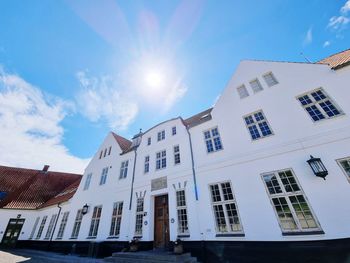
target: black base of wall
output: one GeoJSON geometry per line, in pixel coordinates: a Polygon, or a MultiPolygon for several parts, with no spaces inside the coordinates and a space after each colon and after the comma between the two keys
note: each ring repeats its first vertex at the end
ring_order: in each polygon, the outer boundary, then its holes
{"type": "MultiPolygon", "coordinates": [[[[233,241],[189,241],[183,242],[185,252],[189,252],[203,263],[222,262],[248,263],[253,262],[286,263],[294,263],[298,262],[309,263],[350,263],[350,238],[344,239],[317,241],[296,241],[274,242],[233,241]]],[[[78,254],[83,256],[96,257],[105,257],[109,256],[114,252],[120,251],[124,248],[128,247],[128,242],[118,241],[104,241],[100,242],[80,241],[54,241],[50,242],[44,241],[18,241],[16,248],[26,248],[43,250],[57,252],[67,254],[78,254]]],[[[153,241],[147,242],[139,242],[139,250],[149,250],[153,249],[153,241]]],[[[173,245],[171,243],[169,249],[172,249],[173,245]]]]}

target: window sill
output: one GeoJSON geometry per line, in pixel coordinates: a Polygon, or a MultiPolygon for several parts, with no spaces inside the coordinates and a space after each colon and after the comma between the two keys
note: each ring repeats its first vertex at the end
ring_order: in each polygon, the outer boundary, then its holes
{"type": "Polygon", "coordinates": [[[88,237],[85,239],[96,239],[96,237],[88,237]]]}
{"type": "Polygon", "coordinates": [[[243,233],[219,233],[221,234],[216,234],[216,237],[245,237],[245,234],[243,233]]]}
{"type": "Polygon", "coordinates": [[[119,239],[119,236],[110,236],[108,237],[106,238],[108,239],[119,239]]]}
{"type": "Polygon", "coordinates": [[[325,234],[324,231],[320,230],[319,231],[315,231],[303,232],[290,232],[282,233],[283,236],[293,236],[308,235],[316,235],[325,234]]]}
{"type": "Polygon", "coordinates": [[[62,238],[57,238],[54,240],[62,240],[62,238]]]}
{"type": "Polygon", "coordinates": [[[189,238],[190,236],[190,234],[180,234],[176,237],[179,238],[189,238]]]}
{"type": "Polygon", "coordinates": [[[68,239],[72,240],[76,240],[78,238],[76,237],[72,237],[68,239]]]}
{"type": "Polygon", "coordinates": [[[142,237],[142,235],[137,235],[132,238],[134,239],[141,239],[142,237]]]}

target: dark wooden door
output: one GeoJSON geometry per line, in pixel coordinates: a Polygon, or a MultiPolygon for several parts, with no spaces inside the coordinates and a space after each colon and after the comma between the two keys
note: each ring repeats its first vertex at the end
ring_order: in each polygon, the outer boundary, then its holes
{"type": "Polygon", "coordinates": [[[7,247],[15,247],[17,241],[24,223],[25,219],[10,219],[8,224],[4,235],[2,241],[2,245],[6,246],[7,247]]]}
{"type": "Polygon", "coordinates": [[[168,195],[161,195],[163,196],[159,196],[155,197],[155,215],[154,246],[156,248],[164,248],[168,246],[169,240],[169,223],[168,202],[168,195]]]}

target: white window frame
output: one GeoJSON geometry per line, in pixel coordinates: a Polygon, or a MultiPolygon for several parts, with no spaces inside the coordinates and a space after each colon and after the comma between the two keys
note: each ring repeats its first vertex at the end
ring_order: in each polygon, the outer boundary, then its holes
{"type": "Polygon", "coordinates": [[[40,217],[37,217],[33,226],[31,233],[29,237],[29,239],[33,239],[35,233],[40,220],[40,217]]]}
{"type": "Polygon", "coordinates": [[[89,187],[91,182],[92,174],[93,173],[90,173],[86,175],[86,177],[83,189],[85,191],[86,189],[87,191],[89,187]]]}
{"type": "Polygon", "coordinates": [[[163,150],[156,153],[156,170],[160,170],[165,169],[167,165],[166,156],[166,150],[163,150]],[[159,161],[159,165],[158,167],[158,163],[159,161]]]}
{"type": "Polygon", "coordinates": [[[150,169],[150,155],[146,155],[148,156],[145,156],[144,167],[144,171],[145,175],[147,173],[149,173],[150,169]]]}
{"type": "Polygon", "coordinates": [[[109,236],[112,237],[119,237],[120,233],[122,217],[123,209],[123,201],[119,201],[121,202],[115,202],[113,205],[112,216],[110,230],[109,236]]]}
{"type": "Polygon", "coordinates": [[[96,238],[98,233],[99,226],[102,213],[102,205],[99,205],[94,207],[91,219],[91,221],[88,236],[88,238],[96,238]]]}
{"type": "Polygon", "coordinates": [[[299,104],[304,110],[312,121],[315,123],[326,120],[331,119],[337,118],[338,117],[344,115],[344,113],[341,108],[325,90],[321,87],[315,89],[296,96],[296,98],[299,104]],[[333,116],[329,116],[320,104],[325,102],[328,101],[332,104],[332,106],[340,113],[333,116]],[[307,108],[310,108],[313,107],[313,111],[316,108],[321,114],[324,117],[317,120],[314,120],[314,119],[307,110],[307,108]],[[316,92],[321,91],[325,97],[325,98],[318,101],[313,97],[312,93],[318,93],[316,92]],[[306,96],[310,99],[311,103],[303,105],[301,101],[300,102],[300,98],[304,97],[306,96]]]}
{"type": "Polygon", "coordinates": [[[236,88],[239,98],[242,99],[246,98],[250,96],[248,90],[244,84],[240,85],[240,86],[236,88]]]}
{"type": "MultiPolygon", "coordinates": [[[[269,172],[261,174],[261,178],[263,182],[266,192],[270,200],[271,205],[283,235],[293,234],[298,233],[303,234],[313,233],[311,232],[323,233],[322,229],[306,195],[301,186],[292,168],[286,168],[288,169],[283,169],[269,172]],[[316,228],[303,229],[300,223],[299,219],[291,202],[289,197],[300,196],[302,195],[309,209],[314,221],[316,225],[316,228]],[[274,198],[283,198],[285,199],[293,219],[297,229],[292,230],[290,229],[284,229],[281,221],[277,211],[273,202],[274,198]],[[295,183],[299,189],[298,191],[288,192],[286,191],[283,183],[280,177],[279,173],[284,173],[290,171],[296,183],[295,183]],[[278,184],[278,189],[282,190],[282,193],[271,194],[264,178],[265,176],[269,176],[274,175],[277,180],[278,184]]],[[[272,187],[276,190],[275,186],[272,187]]],[[[287,182],[290,182],[289,178],[287,182]]]]}
{"type": "Polygon", "coordinates": [[[147,140],[147,146],[150,146],[151,144],[151,137],[148,137],[147,140]]]}
{"type": "Polygon", "coordinates": [[[250,86],[253,91],[254,95],[255,94],[264,90],[263,87],[260,82],[258,78],[257,78],[255,79],[254,79],[249,82],[250,86]]]}
{"type": "Polygon", "coordinates": [[[120,179],[125,179],[127,177],[128,169],[129,160],[126,160],[122,162],[120,168],[119,180],[120,179]]]}
{"type": "Polygon", "coordinates": [[[105,184],[107,179],[108,173],[109,168],[107,167],[106,167],[102,169],[102,173],[100,179],[99,185],[103,185],[105,184]]]}
{"type": "Polygon", "coordinates": [[[135,225],[135,236],[138,237],[142,237],[143,227],[144,208],[144,197],[140,197],[136,199],[136,208],[135,225]]]}
{"type": "Polygon", "coordinates": [[[215,225],[215,228],[217,235],[232,235],[243,236],[244,232],[243,225],[241,220],[237,202],[231,182],[231,181],[227,180],[225,181],[210,183],[208,186],[211,204],[211,208],[213,213],[215,225]],[[238,219],[238,224],[234,224],[234,225],[238,225],[239,229],[235,230],[230,230],[230,218],[227,209],[226,205],[229,205],[232,204],[235,206],[236,214],[236,219],[238,219]],[[225,225],[225,231],[222,231],[219,227],[217,223],[216,211],[215,210],[214,206],[222,206],[224,215],[225,225]],[[222,184],[227,184],[227,182],[230,186],[231,193],[232,195],[232,199],[226,200],[225,200],[223,191],[222,184]],[[214,199],[211,187],[217,185],[219,190],[219,193],[221,201],[214,201],[214,199]]]}
{"type": "Polygon", "coordinates": [[[71,237],[71,239],[77,239],[79,235],[81,225],[83,216],[82,211],[82,209],[78,209],[77,212],[73,226],[71,237]]]}
{"type": "Polygon", "coordinates": [[[165,140],[165,130],[161,130],[163,131],[158,132],[157,136],[157,140],[158,142],[164,140],[165,140]]]}
{"type": "Polygon", "coordinates": [[[175,145],[173,148],[174,161],[174,165],[178,165],[181,164],[181,160],[180,149],[179,145],[175,145]]]}
{"type": "Polygon", "coordinates": [[[45,240],[51,239],[50,238],[52,235],[53,229],[57,218],[57,214],[53,214],[51,217],[48,228],[47,227],[47,231],[44,239],[45,240]]]}
{"type": "Polygon", "coordinates": [[[254,141],[274,135],[274,133],[263,111],[261,109],[254,112],[247,114],[243,116],[243,120],[246,126],[252,141],[254,141]],[[269,128],[270,134],[264,135],[260,126],[261,125],[263,125],[263,123],[266,123],[267,127],[269,128]],[[255,139],[251,133],[250,128],[251,127],[252,127],[255,126],[256,130],[260,136],[256,138],[255,139]],[[263,117],[263,119],[259,119],[259,121],[256,117],[256,114],[261,114],[263,117]],[[246,118],[250,118],[253,122],[249,123],[250,124],[247,123],[246,118]]]}
{"type": "Polygon", "coordinates": [[[217,127],[213,127],[204,131],[203,130],[203,134],[205,145],[205,147],[208,154],[223,150],[223,145],[218,127],[216,126],[217,127]],[[217,138],[219,139],[220,145],[221,148],[218,148],[216,142],[215,144],[217,138]],[[213,150],[211,151],[209,151],[208,146],[209,142],[213,150]],[[213,135],[213,130],[215,130],[216,128],[217,134],[213,135]],[[206,136],[207,132],[209,132],[209,137],[206,136]]]}
{"type": "Polygon", "coordinates": [[[178,225],[177,232],[179,236],[184,235],[188,235],[190,234],[189,227],[189,221],[187,207],[186,193],[185,188],[181,188],[183,189],[178,189],[175,194],[176,196],[176,203],[177,215],[177,219],[178,225]],[[179,193],[183,193],[183,203],[180,201],[182,200],[180,195],[182,195],[179,193]],[[186,219],[183,218],[183,214],[184,215],[186,219]],[[185,222],[184,224],[181,222],[185,222]]]}
{"type": "Polygon", "coordinates": [[[172,136],[176,135],[177,134],[177,130],[176,126],[173,126],[172,129],[172,136]]]}
{"type": "Polygon", "coordinates": [[[64,234],[64,231],[66,227],[69,215],[69,211],[65,211],[67,212],[64,212],[62,218],[59,228],[56,239],[62,239],[64,234]]]}
{"type": "Polygon", "coordinates": [[[347,161],[347,162],[350,168],[350,155],[349,157],[341,158],[342,159],[337,159],[336,161],[342,171],[346,177],[349,183],[350,183],[350,171],[349,174],[347,172],[341,162],[347,161]]]}
{"type": "Polygon", "coordinates": [[[49,216],[45,215],[42,219],[41,223],[40,224],[36,238],[36,239],[40,239],[44,228],[46,223],[47,217],[49,216]]]}
{"type": "Polygon", "coordinates": [[[274,74],[272,74],[274,73],[270,71],[270,72],[265,73],[263,76],[263,78],[265,82],[268,87],[272,87],[278,84],[279,84],[279,83],[274,74]],[[267,81],[267,77],[270,76],[271,76],[271,79],[275,82],[273,83],[272,84],[267,81]]]}

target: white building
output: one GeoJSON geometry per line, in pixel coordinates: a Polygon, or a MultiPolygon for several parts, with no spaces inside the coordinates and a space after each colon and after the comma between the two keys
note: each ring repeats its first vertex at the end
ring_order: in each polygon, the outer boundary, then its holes
{"type": "Polygon", "coordinates": [[[29,247],[47,247],[50,242],[51,249],[62,251],[74,250],[79,253],[105,255],[123,248],[132,238],[139,238],[141,249],[165,247],[178,238],[184,241],[185,248],[205,259],[218,261],[233,258],[236,250],[243,254],[244,247],[280,249],[283,245],[304,247],[309,244],[318,249],[325,246],[335,249],[339,255],[350,249],[350,207],[348,203],[350,196],[350,88],[350,50],[346,50],[316,63],[302,63],[244,60],[240,64],[214,107],[187,119],[175,118],[161,123],[137,135],[130,141],[114,133],[109,133],[86,169],[83,176],[74,196],[48,203],[36,210],[0,209],[0,236],[4,241],[9,220],[21,213],[21,219],[25,219],[18,244],[29,247]],[[328,172],[325,180],[315,175],[308,162],[310,155],[319,158],[328,172]],[[82,210],[86,203],[88,212],[83,215],[82,210]],[[52,236],[51,242],[44,236],[52,236]]]}

